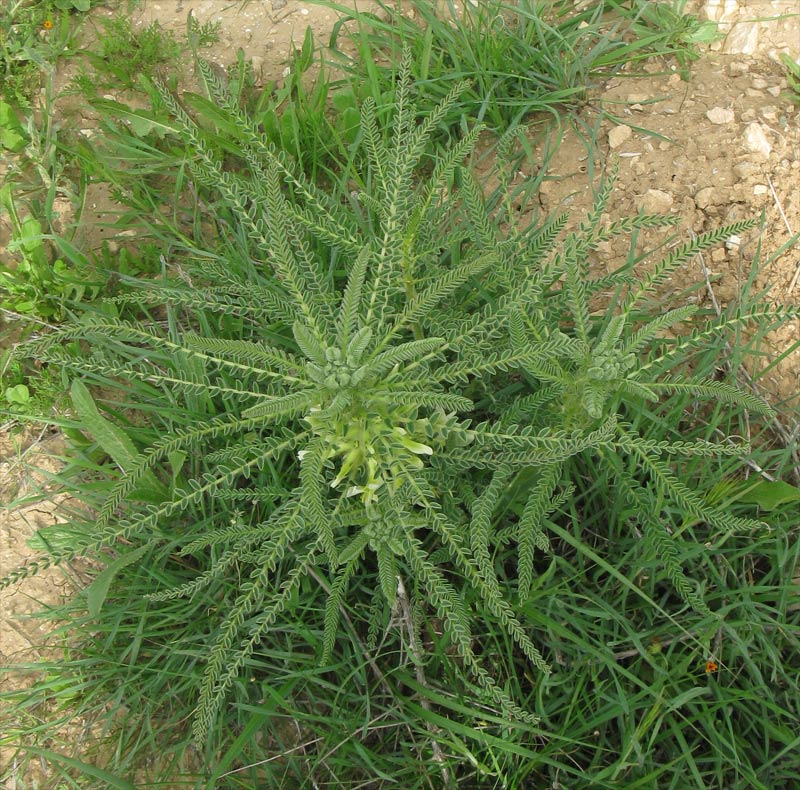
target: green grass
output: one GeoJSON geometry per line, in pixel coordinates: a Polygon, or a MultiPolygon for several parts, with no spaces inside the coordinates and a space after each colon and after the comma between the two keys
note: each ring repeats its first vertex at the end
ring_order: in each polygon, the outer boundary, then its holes
{"type": "MultiPolygon", "coordinates": [[[[664,44],[664,38],[621,39],[622,7],[607,6],[618,15],[597,44],[570,19],[545,23],[528,6],[516,28],[496,27],[485,5],[462,31],[430,19],[425,30],[395,18],[396,27],[362,16],[356,38],[366,59],[341,81],[311,80],[313,41],[307,36],[284,88],[255,89],[241,61],[223,91],[210,80],[212,96],[184,95],[181,106],[154,81],[136,80],[151,102],[146,111],[98,99],[104,134],[69,148],[85,176],[110,184],[120,205],[117,229],[136,229],[143,250],[117,277],[110,301],[67,305],[76,315],[56,336],[21,345],[16,358],[24,365],[27,347],[68,386],[76,376],[97,389],[72,384],[73,408],[55,419],[70,441],[64,469],[54,478],[82,502],[64,524],[41,533],[34,547],[64,561],[96,546],[101,564],[89,588],[74,574],[75,600],[44,615],[62,621],[63,660],[30,668],[44,673],[34,692],[3,700],[22,723],[3,737],[26,744],[21,760],[45,758],[54,769],[53,787],[410,787],[778,787],[798,783],[798,640],[796,511],[800,468],[778,433],[798,420],[794,403],[775,416],[759,413],[758,401],[725,388],[760,350],[765,333],[793,314],[764,308],[749,286],[727,315],[694,315],[700,329],[675,340],[635,334],[676,306],[659,303],[654,280],[637,303],[634,254],[613,276],[594,282],[584,267],[585,240],[607,232],[585,219],[582,234],[565,238],[543,218],[519,221],[506,193],[512,154],[484,213],[465,166],[444,173],[428,221],[418,226],[380,175],[381,162],[422,194],[471,118],[512,130],[501,148],[512,149],[514,124],[534,109],[559,119],[581,105],[581,85],[664,44]],[[237,418],[260,396],[249,355],[198,365],[198,338],[235,340],[248,353],[276,347],[297,361],[316,350],[279,308],[281,300],[324,312],[331,307],[314,289],[337,294],[356,281],[357,248],[333,237],[351,227],[361,248],[374,248],[390,204],[407,223],[382,255],[403,248],[418,268],[396,292],[365,278],[385,320],[447,272],[475,261],[474,249],[506,257],[447,292],[445,304],[416,317],[404,340],[448,336],[450,321],[496,316],[497,334],[457,348],[424,370],[465,358],[474,369],[541,332],[557,330],[584,344],[585,356],[564,354],[448,383],[447,393],[472,400],[470,415],[488,437],[500,424],[517,445],[532,435],[508,426],[525,418],[532,427],[590,431],[612,414],[639,443],[713,442],[747,434],[752,444],[671,456],[666,470],[623,436],[566,455],[557,471],[523,463],[510,478],[496,463],[504,448],[492,448],[483,466],[418,478],[441,496],[438,510],[413,502],[433,525],[440,512],[455,520],[480,564],[470,565],[433,529],[416,528],[436,574],[417,574],[408,554],[371,550],[350,571],[346,594],[334,599],[338,625],[331,640],[333,562],[314,564],[296,584],[268,633],[230,660],[239,664],[205,738],[192,738],[190,722],[230,612],[244,612],[243,635],[258,627],[258,605],[244,611],[240,602],[262,557],[249,549],[228,566],[225,541],[182,554],[186,541],[250,523],[305,485],[292,452],[252,469],[228,486],[225,467],[273,430],[250,425],[234,446],[223,434],[209,444],[177,442],[142,474],[142,451],[217,419],[237,418]],[[456,63],[457,76],[497,75],[522,56],[574,51],[569,70],[561,60],[541,90],[551,104],[501,99],[527,87],[500,81],[468,89],[443,112],[412,180],[398,164],[392,120],[400,100],[394,70],[371,57],[409,43],[420,72],[412,92],[423,120],[442,89],[433,78],[456,63]],[[293,258],[259,242],[259,163],[281,161],[291,247],[304,268],[292,297],[293,258]],[[551,664],[551,674],[539,672],[483,587],[464,581],[493,578],[527,634],[551,664]],[[504,318],[502,307],[525,279],[542,283],[546,300],[525,302],[527,323],[504,318]],[[586,310],[586,296],[617,285],[624,322],[586,310]],[[473,658],[516,705],[540,718],[527,722],[477,684],[473,658]],[[216,567],[227,569],[188,597],[152,596],[189,583],[216,567]],[[248,150],[243,110],[265,131],[261,161],[248,150]],[[148,533],[118,519],[146,519],[166,503],[183,502],[148,533]],[[98,728],[77,743],[58,728],[76,717],[98,728]],[[679,372],[709,388],[655,387],[679,372]],[[97,543],[97,525],[87,513],[126,535],[97,543]],[[397,593],[382,567],[394,562],[408,595],[397,593]],[[751,488],[757,467],[786,483],[751,488]],[[446,584],[458,593],[443,606],[434,593],[446,584]],[[372,99],[376,126],[365,125],[362,107],[372,99]],[[635,347],[639,364],[630,369],[623,347],[635,347]],[[692,488],[691,496],[663,478],[668,473],[692,488]],[[469,641],[457,626],[469,619],[469,641]],[[749,314],[750,340],[740,332],[749,314]]],[[[298,536],[273,563],[267,586],[289,579],[308,545],[298,536]]],[[[355,466],[350,474],[360,494],[347,503],[327,484],[321,499],[335,514],[364,498],[369,481],[355,466]]],[[[348,426],[311,420],[281,426],[346,441],[348,426]]],[[[411,420],[388,400],[387,412],[413,435],[426,410],[411,420]]],[[[415,468],[409,453],[392,444],[392,463],[415,468]]],[[[330,457],[328,482],[344,472],[342,454],[330,457]]],[[[77,262],[86,254],[63,239],[53,240],[77,262]]],[[[637,218],[616,231],[658,224],[657,218],[637,218]]],[[[639,3],[635,24],[654,25],[639,3]]],[[[755,258],[748,283],[769,262],[755,258]]],[[[431,463],[453,451],[437,445],[431,463]]]]}
{"type": "Polygon", "coordinates": [[[389,86],[403,46],[412,49],[417,92],[432,102],[441,99],[455,82],[467,78],[472,84],[441,127],[452,132],[460,127],[462,115],[485,123],[498,134],[531,117],[557,121],[584,108],[590,90],[615,73],[635,74],[636,65],[655,57],[676,57],[683,66],[696,55],[696,44],[713,39],[715,25],[702,25],[664,4],[604,2],[585,4],[579,9],[569,2],[538,3],[531,0],[452,3],[437,4],[413,0],[402,8],[391,2],[379,4],[382,13],[358,12],[335,3],[319,0],[321,5],[335,9],[342,15],[330,38],[333,61],[357,78],[357,83],[368,82],[373,96],[377,85],[389,86]],[[346,55],[342,40],[350,41],[357,51],[355,58],[346,55]]]}

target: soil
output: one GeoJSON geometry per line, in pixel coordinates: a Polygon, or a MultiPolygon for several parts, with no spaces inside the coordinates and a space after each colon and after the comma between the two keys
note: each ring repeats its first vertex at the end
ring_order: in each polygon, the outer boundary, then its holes
{"type": "MultiPolygon", "coordinates": [[[[620,172],[606,213],[611,220],[638,212],[675,214],[681,218],[679,239],[744,218],[763,216],[763,227],[734,238],[688,265],[672,283],[677,294],[694,282],[702,284],[693,297],[707,306],[736,304],[756,259],[761,263],[754,285],[775,304],[800,305],[800,246],[782,248],[800,228],[800,106],[788,101],[785,68],[776,61],[779,51],[800,60],[800,21],[794,0],[736,2],[710,0],[687,9],[719,22],[727,36],[691,66],[691,80],[683,82],[675,64],[648,64],[642,77],[617,77],[591,96],[585,120],[591,125],[600,106],[618,119],[604,122],[597,139],[605,161],[617,160],[620,172]]],[[[158,3],[147,1],[132,13],[135,26],[156,22],[182,37],[190,10],[200,22],[220,22],[220,40],[203,54],[223,67],[233,63],[240,48],[262,82],[281,80],[292,42],[301,42],[307,25],[312,27],[317,43],[325,43],[337,17],[332,10],[294,0],[253,0],[245,4],[223,0],[164,0],[158,3]]],[[[44,605],[57,603],[67,591],[62,573],[47,571],[0,594],[0,664],[32,661],[53,653],[47,645],[45,621],[24,619],[44,605]]],[[[585,137],[566,127],[538,197],[544,214],[567,209],[577,222],[592,202],[593,188],[585,137]]],[[[60,438],[49,433],[0,435],[0,502],[10,503],[33,490],[44,478],[30,471],[32,467],[53,471],[60,438]]],[[[763,362],[785,356],[760,382],[765,396],[781,405],[796,439],[800,384],[800,347],[800,322],[794,320],[769,336],[763,362]]],[[[31,554],[27,542],[35,529],[59,519],[58,500],[9,509],[0,515],[0,577],[31,554]]],[[[0,787],[39,787],[51,775],[44,763],[16,763],[13,748],[0,746],[0,787]]],[[[598,275],[617,268],[628,254],[627,237],[599,249],[594,264],[598,275]]],[[[109,205],[99,192],[91,197],[84,221],[101,225],[109,205]]],[[[17,673],[0,678],[0,690],[10,690],[30,682],[17,673]]],[[[112,11],[98,7],[97,19],[112,11]]],[[[653,241],[643,234],[641,245],[653,241]]]]}

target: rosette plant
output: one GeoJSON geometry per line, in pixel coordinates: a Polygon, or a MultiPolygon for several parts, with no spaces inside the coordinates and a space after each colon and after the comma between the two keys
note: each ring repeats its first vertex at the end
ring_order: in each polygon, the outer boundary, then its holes
{"type": "Polygon", "coordinates": [[[181,258],[178,275],[142,283],[104,312],[81,318],[25,348],[73,380],[74,423],[107,454],[91,472],[112,479],[78,545],[59,546],[7,579],[7,584],[41,567],[87,553],[110,562],[91,601],[97,614],[115,573],[130,562],[183,563],[197,572],[185,584],[152,592],[152,603],[207,594],[221,578],[241,578],[235,598],[217,606],[193,728],[202,741],[246,662],[283,615],[309,573],[328,581],[321,662],[326,663],[337,640],[341,608],[354,575],[367,573],[385,604],[373,609],[382,629],[390,622],[399,589],[417,591],[419,615],[439,618],[458,657],[486,695],[511,716],[534,720],[488,671],[472,636],[475,618],[492,618],[538,672],[549,673],[545,652],[517,611],[535,583],[535,553],[548,550],[547,526],[581,483],[570,479],[568,459],[584,453],[637,460],[619,467],[619,489],[640,517],[646,535],[681,595],[702,612],[704,602],[676,559],[674,537],[653,505],[676,500],[681,510],[730,530],[750,525],[713,507],[678,479],[668,458],[739,453],[742,447],[701,441],[648,441],[625,418],[625,403],[657,401],[663,394],[689,391],[764,411],[762,402],[721,381],[696,381],[669,373],[669,358],[726,327],[706,326],[667,350],[657,342],[665,329],[693,317],[694,307],[680,307],[647,320],[639,306],[667,275],[695,253],[749,226],[740,222],[680,245],[640,283],[623,266],[615,281],[626,293],[618,309],[592,315],[588,301],[604,283],[589,280],[587,258],[594,245],[621,233],[673,224],[669,219],[643,215],[605,227],[600,220],[612,181],[604,183],[591,217],[567,235],[564,215],[528,229],[504,223],[488,209],[479,185],[464,164],[479,138],[479,126],[436,156],[430,154],[430,138],[464,86],[459,85],[427,116],[417,115],[407,56],[398,77],[391,121],[384,123],[370,98],[362,105],[360,190],[322,189],[303,176],[266,138],[202,60],[198,65],[215,108],[211,121],[193,115],[166,90],[159,95],[172,117],[158,131],[178,147],[197,190],[214,202],[218,245],[181,258]],[[495,550],[511,541],[517,545],[515,568],[495,565],[495,550]],[[146,318],[134,322],[112,315],[122,303],[137,305],[146,318]],[[88,385],[102,385],[96,399],[88,385]]]}

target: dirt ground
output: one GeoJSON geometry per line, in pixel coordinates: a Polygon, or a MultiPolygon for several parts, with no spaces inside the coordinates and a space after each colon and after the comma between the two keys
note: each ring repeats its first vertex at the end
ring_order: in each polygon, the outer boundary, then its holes
{"type": "MultiPolygon", "coordinates": [[[[676,70],[654,63],[643,77],[614,79],[592,97],[590,108],[602,106],[620,120],[606,123],[599,138],[605,155],[619,160],[619,176],[607,212],[611,220],[641,211],[681,216],[681,239],[732,221],[764,215],[760,241],[762,266],[754,284],[778,304],[800,304],[800,245],[775,254],[800,227],[800,107],[787,101],[785,70],[776,60],[779,51],[800,59],[800,18],[796,0],[755,1],[707,0],[688,9],[719,22],[726,36],[693,65],[691,81],[683,82],[676,70]]],[[[245,5],[231,0],[147,0],[133,13],[135,25],[145,25],[155,20],[182,37],[190,9],[200,22],[219,21],[221,39],[205,54],[223,66],[234,63],[240,47],[262,81],[281,80],[291,41],[301,42],[307,25],[312,27],[317,42],[325,42],[336,18],[333,11],[296,0],[253,0],[245,5]]],[[[0,594],[0,665],[34,660],[48,653],[45,622],[24,618],[65,593],[65,582],[60,572],[47,572],[0,594]]],[[[755,230],[722,246],[686,267],[673,286],[681,292],[692,282],[709,283],[695,298],[724,306],[735,303],[753,263],[760,235],[755,230]]],[[[577,221],[592,200],[585,142],[567,129],[538,196],[545,214],[568,208],[577,221]]],[[[28,465],[47,467],[47,456],[59,450],[59,437],[48,433],[13,435],[0,435],[0,504],[13,502],[43,480],[26,472],[28,465]]],[[[27,541],[36,528],[58,519],[57,502],[0,510],[0,577],[12,569],[30,552],[27,541]]],[[[796,349],[762,381],[765,396],[794,410],[795,439],[800,387],[800,349],[796,349]]],[[[0,746],[0,788],[41,787],[50,772],[42,762],[23,767],[15,761],[13,748],[0,746]]],[[[800,339],[800,322],[793,322],[770,336],[768,352],[775,359],[800,339]]],[[[616,268],[627,255],[627,238],[598,250],[596,265],[599,274],[616,268]]],[[[0,691],[19,687],[20,676],[0,675],[0,691]]]]}

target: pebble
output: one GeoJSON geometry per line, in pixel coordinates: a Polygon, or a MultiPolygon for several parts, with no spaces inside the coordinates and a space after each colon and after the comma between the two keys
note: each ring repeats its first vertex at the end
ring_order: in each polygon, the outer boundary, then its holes
{"type": "Polygon", "coordinates": [[[751,122],[745,129],[743,140],[745,148],[752,153],[756,154],[766,160],[769,156],[771,152],[771,145],[767,139],[766,135],[762,126],[756,122],[751,122]]]}
{"type": "Polygon", "coordinates": [[[778,86],[772,86],[767,88],[767,92],[774,97],[776,97],[780,96],[781,90],[782,89],[778,86]]]}
{"type": "Polygon", "coordinates": [[[632,135],[632,128],[626,125],[619,125],[609,131],[608,136],[609,145],[613,149],[617,148],[630,138],[632,135]]]}
{"type": "Polygon", "coordinates": [[[655,189],[648,189],[644,194],[636,200],[638,210],[642,213],[647,214],[661,214],[668,213],[674,202],[672,195],[664,191],[655,189]]]}
{"type": "Polygon", "coordinates": [[[738,248],[741,244],[741,237],[737,235],[733,235],[725,240],[725,247],[728,249],[733,249],[738,248]]]}
{"type": "Polygon", "coordinates": [[[694,197],[695,202],[698,208],[704,209],[717,204],[717,191],[715,187],[706,187],[697,192],[694,197]]]}
{"type": "Polygon", "coordinates": [[[738,61],[732,61],[728,66],[728,71],[729,75],[733,77],[742,76],[749,72],[749,66],[746,62],[738,61]]]}
{"type": "Polygon", "coordinates": [[[738,164],[733,167],[733,174],[740,180],[746,180],[756,174],[759,170],[754,163],[747,161],[738,164]]]}
{"type": "Polygon", "coordinates": [[[758,184],[753,187],[753,195],[763,195],[768,193],[768,186],[762,184],[758,184]]]}
{"type": "Polygon", "coordinates": [[[706,113],[706,116],[711,123],[719,125],[733,122],[735,117],[733,110],[721,107],[714,107],[706,113]]]}
{"type": "Polygon", "coordinates": [[[751,85],[755,89],[760,90],[765,90],[768,86],[768,82],[764,79],[760,77],[755,77],[752,81],[751,85]]]}

